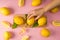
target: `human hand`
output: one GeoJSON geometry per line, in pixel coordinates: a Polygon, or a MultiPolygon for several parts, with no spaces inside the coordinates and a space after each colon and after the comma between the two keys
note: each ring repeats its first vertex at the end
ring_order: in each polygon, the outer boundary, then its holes
{"type": "Polygon", "coordinates": [[[44,13],[45,12],[44,9],[40,8],[41,9],[37,9],[30,11],[27,18],[30,19],[32,17],[36,16],[35,20],[39,19],[44,13]]]}

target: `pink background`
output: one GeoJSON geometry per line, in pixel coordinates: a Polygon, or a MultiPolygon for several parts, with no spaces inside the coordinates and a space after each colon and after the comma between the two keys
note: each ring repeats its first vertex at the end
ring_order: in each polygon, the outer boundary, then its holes
{"type": "MultiPolygon", "coordinates": [[[[42,8],[44,6],[50,2],[48,1],[52,1],[50,0],[43,0],[43,2],[40,6],[36,7],[32,7],[31,4],[31,0],[25,0],[25,6],[23,7],[18,7],[17,3],[18,5],[18,0],[0,0],[0,7],[7,7],[11,9],[12,13],[10,16],[4,16],[0,14],[0,22],[3,21],[4,20],[8,21],[12,23],[13,23],[13,18],[14,14],[25,14],[31,10],[34,9],[38,8],[42,8]]],[[[51,33],[50,37],[46,38],[45,38],[40,35],[40,30],[43,28],[27,28],[28,30],[29,31],[24,34],[23,35],[27,35],[31,36],[30,40],[60,40],[60,27],[54,27],[51,23],[52,20],[60,20],[60,12],[58,12],[55,14],[47,12],[46,14],[48,23],[46,27],[47,28],[51,31],[51,33]]],[[[22,36],[21,34],[19,34],[21,28],[19,27],[15,29],[7,28],[6,28],[0,23],[0,36],[0,40],[4,40],[3,37],[3,33],[6,31],[10,31],[14,33],[14,37],[9,40],[21,40],[22,36]]]]}

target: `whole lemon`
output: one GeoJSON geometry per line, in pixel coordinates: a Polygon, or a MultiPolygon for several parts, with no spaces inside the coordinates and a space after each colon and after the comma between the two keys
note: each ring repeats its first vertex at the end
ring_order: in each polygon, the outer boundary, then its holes
{"type": "Polygon", "coordinates": [[[44,26],[47,22],[47,18],[44,16],[38,19],[38,25],[40,26],[44,26]]]}
{"type": "Polygon", "coordinates": [[[37,6],[41,4],[42,0],[32,0],[32,6],[37,6]]]}
{"type": "Polygon", "coordinates": [[[10,14],[10,10],[8,8],[4,7],[3,7],[1,8],[0,9],[0,13],[1,13],[6,16],[10,14]]]}
{"type": "Polygon", "coordinates": [[[27,19],[27,24],[29,25],[33,25],[34,23],[34,17],[33,17],[29,19],[27,19]]]}
{"type": "Polygon", "coordinates": [[[55,8],[54,8],[50,11],[53,13],[54,13],[58,12],[59,8],[57,7],[55,8]]]}
{"type": "Polygon", "coordinates": [[[5,32],[4,33],[4,39],[10,39],[12,36],[13,35],[9,32],[7,31],[5,32]]]}
{"type": "Polygon", "coordinates": [[[50,35],[50,31],[48,29],[44,28],[43,28],[40,33],[41,33],[41,36],[45,37],[49,37],[50,35]]]}
{"type": "Polygon", "coordinates": [[[24,23],[24,19],[20,16],[14,16],[14,22],[19,25],[25,24],[24,23]]]}

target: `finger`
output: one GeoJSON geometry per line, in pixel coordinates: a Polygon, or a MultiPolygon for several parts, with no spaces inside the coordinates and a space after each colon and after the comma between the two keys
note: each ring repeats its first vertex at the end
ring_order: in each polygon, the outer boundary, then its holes
{"type": "Polygon", "coordinates": [[[27,13],[29,13],[27,17],[30,17],[28,16],[32,15],[32,10],[29,12],[27,13]]]}
{"type": "Polygon", "coordinates": [[[32,14],[28,14],[27,18],[30,18],[28,17],[32,14]]]}
{"type": "Polygon", "coordinates": [[[41,13],[41,14],[37,16],[35,20],[39,19],[42,15],[43,16],[44,13],[41,13]]]}
{"type": "Polygon", "coordinates": [[[36,15],[34,14],[33,14],[29,16],[29,19],[34,16],[36,15]]]}
{"type": "Polygon", "coordinates": [[[40,15],[36,17],[35,20],[35,21],[39,19],[40,17],[40,15]]]}
{"type": "Polygon", "coordinates": [[[28,12],[29,13],[27,17],[28,19],[29,17],[29,16],[33,14],[30,12],[32,11],[28,12]]]}

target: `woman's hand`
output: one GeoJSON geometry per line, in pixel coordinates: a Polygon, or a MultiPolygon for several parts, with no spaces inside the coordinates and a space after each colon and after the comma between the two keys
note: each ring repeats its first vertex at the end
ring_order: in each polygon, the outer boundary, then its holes
{"type": "Polygon", "coordinates": [[[38,16],[34,19],[36,20],[40,18],[45,12],[43,8],[38,8],[40,9],[37,9],[30,11],[27,18],[30,19],[31,17],[38,16]]]}
{"type": "Polygon", "coordinates": [[[29,19],[34,16],[38,16],[34,19],[36,20],[41,17],[44,13],[50,10],[55,7],[60,5],[60,0],[54,0],[42,8],[40,9],[36,9],[29,12],[28,19],[29,19]]]}

